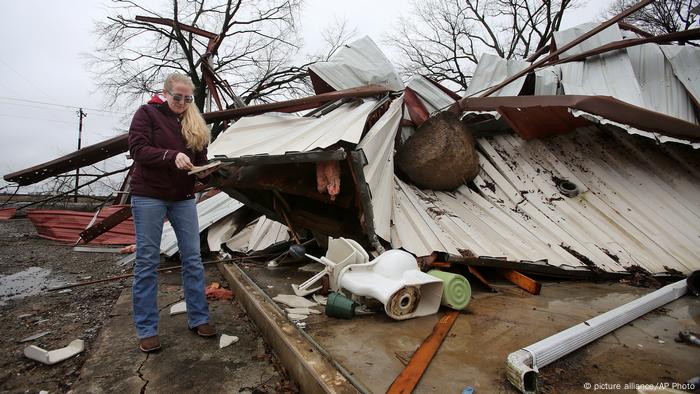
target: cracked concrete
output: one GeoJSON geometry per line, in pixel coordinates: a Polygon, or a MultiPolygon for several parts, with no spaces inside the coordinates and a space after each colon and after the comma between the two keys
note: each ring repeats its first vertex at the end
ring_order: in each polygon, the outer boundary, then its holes
{"type": "Polygon", "coordinates": [[[150,355],[151,354],[146,354],[144,359],[142,363],[139,366],[139,367],[136,372],[138,374],[139,378],[145,382],[140,391],[141,394],[145,393],[149,380],[145,379],[141,371],[142,368],[147,361],[150,355]]]}
{"type": "MultiPolygon", "coordinates": [[[[178,272],[161,274],[158,299],[160,314],[159,334],[162,348],[159,352],[146,354],[140,352],[132,320],[130,288],[124,290],[117,301],[81,372],[79,381],[73,386],[74,392],[121,392],[125,393],[182,392],[276,392],[279,387],[286,387],[288,383],[262,340],[256,327],[251,324],[241,306],[235,301],[210,301],[210,314],[218,332],[239,336],[240,342],[223,349],[218,349],[218,337],[207,339],[196,336],[187,327],[185,314],[169,316],[167,306],[182,299],[182,291],[178,272]]],[[[224,283],[217,270],[213,267],[207,270],[207,284],[214,280],[224,283]]]]}

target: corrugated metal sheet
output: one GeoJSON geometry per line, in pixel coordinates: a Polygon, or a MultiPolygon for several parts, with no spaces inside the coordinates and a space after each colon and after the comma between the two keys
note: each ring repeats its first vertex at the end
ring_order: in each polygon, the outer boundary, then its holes
{"type": "MultiPolygon", "coordinates": [[[[686,89],[688,85],[697,90],[700,85],[697,70],[700,63],[700,49],[652,44],[646,44],[590,57],[583,61],[571,62],[543,68],[535,72],[535,95],[554,95],[561,94],[572,95],[611,96],[627,103],[671,116],[698,125],[694,105],[686,89]]],[[[620,128],[631,134],[641,135],[663,143],[672,142],[691,145],[697,149],[700,145],[676,136],[672,137],[660,134],[651,129],[647,130],[621,123],[579,110],[569,109],[573,115],[593,122],[620,128]]],[[[478,66],[469,94],[496,84],[505,78],[505,73],[492,71],[498,66],[502,68],[507,64],[506,60],[491,55],[484,57],[478,66]]],[[[613,25],[566,52],[562,57],[578,54],[622,39],[622,33],[617,25],[613,25]]],[[[593,24],[584,24],[576,27],[555,33],[555,40],[558,46],[564,45],[592,28],[593,24]]],[[[508,92],[513,96],[517,95],[522,84],[514,83],[516,86],[508,92]]]]}
{"type": "Polygon", "coordinates": [[[407,83],[407,87],[411,88],[415,92],[425,105],[427,109],[431,114],[435,112],[446,108],[455,103],[455,100],[446,93],[439,89],[431,82],[421,75],[417,75],[412,77],[411,77],[407,83]]]}
{"type": "MultiPolygon", "coordinates": [[[[475,70],[467,90],[465,96],[478,96],[483,92],[525,69],[530,65],[528,62],[517,60],[507,60],[495,55],[489,54],[483,54],[475,70]]],[[[521,90],[525,79],[525,75],[495,92],[490,96],[517,96],[521,90]]]]}
{"type": "MultiPolygon", "coordinates": [[[[57,241],[75,243],[80,237],[80,233],[87,228],[95,216],[94,212],[86,212],[61,210],[35,209],[27,211],[27,216],[35,227],[40,237],[57,241]]],[[[92,244],[109,245],[118,245],[133,244],[135,240],[133,220],[129,218],[98,237],[91,241],[92,244]]],[[[97,221],[102,220],[123,207],[121,206],[110,206],[102,209],[97,216],[97,221]]]]}
{"type": "MultiPolygon", "coordinates": [[[[437,251],[529,261],[546,260],[549,264],[565,268],[581,267],[585,264],[574,255],[583,256],[598,267],[608,272],[620,272],[635,264],[655,273],[677,270],[687,273],[700,267],[700,243],[696,242],[700,234],[700,178],[659,147],[622,133],[614,133],[593,129],[581,129],[575,133],[544,140],[525,141],[516,136],[508,135],[478,140],[482,170],[475,181],[476,191],[464,186],[452,193],[423,191],[397,180],[395,184],[392,243],[419,255],[437,251]],[[566,179],[577,184],[582,191],[577,198],[565,198],[556,187],[556,179],[566,179]]],[[[695,157],[691,166],[700,164],[700,158],[695,157]]]]}
{"type": "Polygon", "coordinates": [[[321,62],[310,65],[309,69],[336,90],[346,89],[371,84],[384,84],[397,91],[403,90],[404,86],[391,63],[370,37],[366,36],[358,40],[343,46],[332,58],[330,62],[321,62]]]}
{"type": "MultiPolygon", "coordinates": [[[[609,27],[561,54],[560,57],[561,59],[583,53],[609,43],[623,39],[621,31],[616,23],[609,27]]],[[[591,22],[578,25],[568,29],[554,32],[554,42],[558,48],[562,47],[568,43],[597,27],[599,24],[591,22]]]]}
{"type": "Polygon", "coordinates": [[[696,102],[700,102],[700,74],[699,70],[700,60],[700,48],[687,46],[661,46],[661,48],[673,68],[675,74],[680,81],[686,88],[691,95],[695,98],[696,102]]]}
{"type": "MultiPolygon", "coordinates": [[[[393,186],[390,240],[393,247],[402,247],[422,257],[436,251],[485,257],[498,257],[518,261],[543,261],[564,269],[583,269],[589,263],[609,272],[621,272],[635,264],[655,273],[677,270],[684,272],[700,268],[700,243],[695,241],[700,235],[700,159],[689,147],[674,145],[657,145],[650,141],[616,131],[585,128],[571,134],[540,140],[525,141],[514,134],[478,139],[481,171],[472,188],[464,186],[451,193],[420,190],[394,177],[381,179],[393,186]],[[556,179],[567,179],[577,184],[582,192],[577,198],[564,197],[556,187],[556,179]]],[[[418,96],[425,101],[427,93],[418,96]]]]}
{"type": "Polygon", "coordinates": [[[227,247],[234,251],[239,251],[244,253],[262,250],[276,243],[290,240],[288,229],[285,225],[269,219],[264,216],[250,224],[226,242],[227,247]]]}
{"type": "Polygon", "coordinates": [[[15,215],[16,211],[16,208],[0,208],[0,220],[7,220],[11,218],[15,215]]]}
{"type": "MultiPolygon", "coordinates": [[[[210,226],[242,206],[240,202],[228,196],[226,193],[221,192],[197,204],[197,210],[199,229],[199,233],[210,226]]],[[[175,254],[178,249],[176,236],[171,224],[168,222],[164,224],[161,240],[161,253],[171,256],[175,254]]]]}
{"type": "MultiPolygon", "coordinates": [[[[674,73],[671,63],[666,58],[659,45],[653,44],[644,44],[628,48],[627,50],[636,78],[640,85],[643,95],[643,100],[647,108],[697,124],[698,120],[695,114],[695,107],[687,93],[685,86],[680,82],[674,73]]],[[[697,60],[695,74],[700,70],[700,60],[697,60]]],[[[695,84],[700,86],[700,80],[696,80],[695,84]]]]}
{"type": "Polygon", "coordinates": [[[390,228],[392,192],[391,183],[384,180],[393,178],[394,166],[393,161],[395,136],[401,122],[403,99],[399,98],[392,102],[388,110],[371,128],[357,147],[357,149],[363,151],[368,163],[363,169],[365,178],[370,188],[372,200],[375,234],[387,240],[390,235],[390,228]]]}
{"type": "Polygon", "coordinates": [[[271,114],[242,118],[219,136],[208,148],[208,155],[210,159],[215,159],[217,155],[231,158],[252,155],[278,155],[290,152],[304,152],[319,148],[326,148],[340,141],[344,141],[355,144],[359,142],[367,117],[377,104],[377,100],[367,99],[345,104],[319,118],[311,117],[299,117],[291,115],[271,114]]]}

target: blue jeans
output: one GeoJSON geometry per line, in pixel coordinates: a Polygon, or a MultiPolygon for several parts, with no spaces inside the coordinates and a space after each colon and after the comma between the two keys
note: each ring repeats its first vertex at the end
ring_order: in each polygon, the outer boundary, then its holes
{"type": "Polygon", "coordinates": [[[143,338],[157,335],[158,330],[159,312],[157,304],[158,276],[156,270],[160,263],[160,247],[164,218],[167,216],[176,234],[182,265],[182,280],[187,310],[187,319],[190,329],[209,322],[209,311],[204,289],[205,288],[204,271],[201,259],[198,220],[195,200],[167,201],[148,197],[132,196],[132,209],[136,235],[136,259],[132,292],[133,315],[138,337],[143,338]]]}

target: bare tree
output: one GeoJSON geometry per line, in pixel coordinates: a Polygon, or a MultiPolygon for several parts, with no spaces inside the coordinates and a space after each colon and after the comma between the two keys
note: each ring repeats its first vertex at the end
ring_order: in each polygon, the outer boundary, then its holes
{"type": "MultiPolygon", "coordinates": [[[[691,12],[693,8],[700,5],[700,0],[660,0],[654,2],[628,17],[624,21],[644,31],[654,35],[670,33],[689,29],[698,20],[698,16],[691,12]]],[[[637,3],[637,0],[615,0],[604,13],[603,17],[608,18],[637,3]]]]}
{"type": "MultiPolygon", "coordinates": [[[[195,0],[171,0],[159,2],[163,8],[150,8],[152,3],[123,0],[112,0],[112,16],[95,24],[99,42],[96,52],[90,59],[91,70],[95,73],[100,84],[114,101],[142,101],[145,95],[159,91],[165,75],[174,71],[180,71],[190,76],[195,85],[196,104],[203,109],[207,88],[202,69],[203,64],[208,62],[217,76],[228,81],[233,91],[244,92],[241,96],[245,102],[261,100],[270,95],[283,93],[293,95],[304,75],[298,68],[290,67],[289,62],[298,52],[300,39],[295,24],[301,0],[225,0],[217,1],[195,0]],[[169,25],[136,19],[136,15],[173,20],[169,25]],[[213,34],[203,36],[185,25],[213,34]]],[[[231,103],[233,98],[224,96],[226,104],[231,103]]]]}
{"type": "Polygon", "coordinates": [[[449,81],[457,91],[466,91],[472,72],[482,53],[489,52],[507,59],[524,57],[547,44],[555,31],[559,29],[564,13],[574,5],[573,0],[415,0],[412,4],[412,16],[400,18],[396,31],[388,37],[387,42],[397,47],[400,53],[399,70],[404,75],[419,73],[440,81],[449,81]]]}

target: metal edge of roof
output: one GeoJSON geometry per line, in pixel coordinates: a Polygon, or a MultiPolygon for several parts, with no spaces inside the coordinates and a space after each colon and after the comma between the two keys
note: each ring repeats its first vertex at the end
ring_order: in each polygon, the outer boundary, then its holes
{"type": "Polygon", "coordinates": [[[208,157],[213,158],[220,156],[232,158],[245,156],[266,154],[273,155],[279,155],[294,151],[303,152],[319,148],[326,148],[341,140],[355,144],[359,142],[367,117],[375,108],[377,100],[373,99],[365,99],[360,103],[346,103],[325,115],[319,118],[307,118],[301,117],[295,118],[263,115],[242,119],[235,123],[215,140],[208,149],[208,157]]]}

